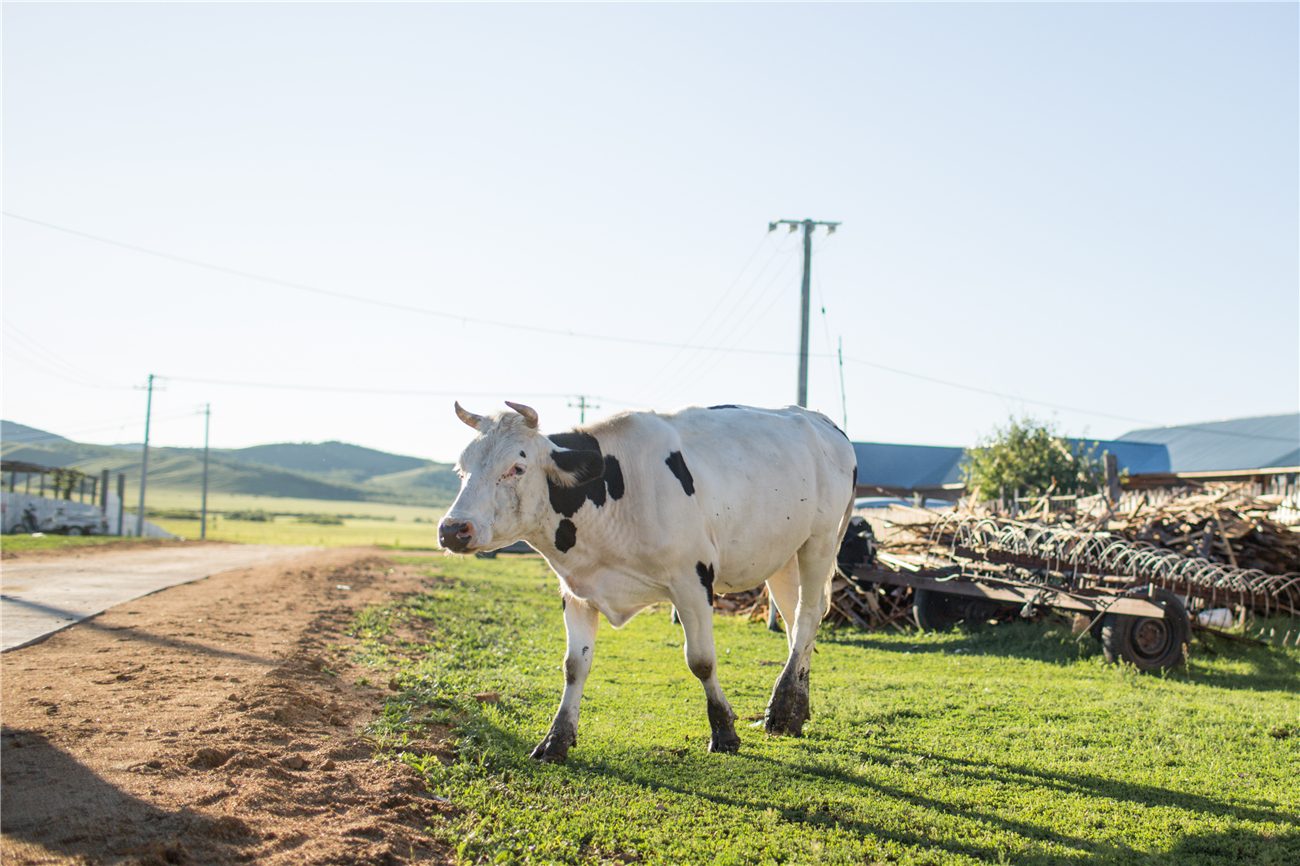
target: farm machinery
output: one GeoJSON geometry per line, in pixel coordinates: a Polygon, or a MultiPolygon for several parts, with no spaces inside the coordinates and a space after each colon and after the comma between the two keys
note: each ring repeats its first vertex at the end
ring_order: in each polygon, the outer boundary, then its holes
{"type": "Polygon", "coordinates": [[[1143,670],[1166,670],[1182,664],[1192,625],[1190,613],[1234,608],[1261,616],[1300,613],[1300,574],[1276,575],[1188,556],[1125,540],[1113,533],[970,514],[934,514],[931,520],[906,527],[917,539],[905,554],[875,552],[863,562],[840,562],[844,577],[837,580],[830,614],[860,627],[878,628],[909,613],[924,630],[944,630],[960,622],[986,621],[1016,611],[1027,617],[1043,609],[1070,611],[1087,617],[1087,631],[1101,643],[1108,662],[1126,661],[1143,670]],[[910,595],[910,610],[896,602],[910,595]]]}

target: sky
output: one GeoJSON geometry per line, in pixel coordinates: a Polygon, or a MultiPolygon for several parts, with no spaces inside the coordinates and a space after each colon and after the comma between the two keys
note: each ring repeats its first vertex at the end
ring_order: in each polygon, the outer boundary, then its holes
{"type": "Polygon", "coordinates": [[[776,220],[838,222],[813,234],[808,403],[840,423],[855,441],[972,446],[1015,415],[1053,424],[1064,435],[1109,439],[1132,429],[1298,411],[1300,401],[1300,5],[1295,3],[421,4],[3,4],[3,418],[92,443],[140,442],[153,373],[151,444],[202,447],[207,405],[213,447],[337,440],[450,463],[473,435],[454,417],[453,400],[480,415],[519,401],[537,408],[545,431],[627,410],[718,404],[785,405],[796,401],[802,240],[776,220]]]}

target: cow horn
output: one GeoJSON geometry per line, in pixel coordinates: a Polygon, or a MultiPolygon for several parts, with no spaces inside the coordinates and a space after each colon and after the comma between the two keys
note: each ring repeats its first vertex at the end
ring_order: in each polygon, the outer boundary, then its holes
{"type": "Polygon", "coordinates": [[[469,426],[477,430],[479,426],[484,420],[483,416],[476,415],[467,411],[461,407],[458,401],[455,404],[455,411],[460,420],[469,426]]]}
{"type": "Polygon", "coordinates": [[[530,407],[525,405],[509,401],[505,401],[507,406],[524,417],[527,426],[535,430],[538,426],[538,415],[536,411],[530,407]]]}

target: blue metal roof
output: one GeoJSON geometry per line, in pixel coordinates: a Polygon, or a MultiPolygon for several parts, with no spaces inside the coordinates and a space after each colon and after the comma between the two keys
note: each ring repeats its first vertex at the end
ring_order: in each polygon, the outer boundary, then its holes
{"type": "Polygon", "coordinates": [[[1211,472],[1300,466],[1300,413],[1254,417],[1196,424],[1135,430],[1118,437],[1120,442],[1163,444],[1168,450],[1170,469],[1142,471],[1211,472]]]}
{"type": "Polygon", "coordinates": [[[1077,452],[1080,447],[1093,449],[1093,453],[1099,460],[1107,452],[1116,456],[1120,473],[1126,471],[1131,475],[1146,473],[1167,473],[1172,471],[1168,448],[1164,444],[1141,442],[1128,442],[1120,440],[1099,440],[1068,438],[1066,439],[1077,452]]]}
{"type": "Polygon", "coordinates": [[[964,453],[964,448],[854,442],[853,446],[857,457],[858,484],[911,489],[961,483],[960,463],[964,453]]]}
{"type": "MultiPolygon", "coordinates": [[[[853,442],[858,464],[858,483],[862,485],[909,489],[930,488],[963,483],[962,470],[965,448],[853,442]]],[[[1076,451],[1081,447],[1092,448],[1099,459],[1104,451],[1114,454],[1118,460],[1119,469],[1130,474],[1171,472],[1169,454],[1165,445],[1142,442],[1104,441],[1085,439],[1066,439],[1076,451]]]]}
{"type": "MultiPolygon", "coordinates": [[[[1117,456],[1120,471],[1131,475],[1185,472],[1212,472],[1300,465],[1300,413],[1131,431],[1115,440],[1067,438],[1073,448],[1090,447],[1099,459],[1105,451],[1117,456]]],[[[961,484],[964,448],[857,442],[853,443],[858,463],[858,484],[911,490],[961,484]]]]}

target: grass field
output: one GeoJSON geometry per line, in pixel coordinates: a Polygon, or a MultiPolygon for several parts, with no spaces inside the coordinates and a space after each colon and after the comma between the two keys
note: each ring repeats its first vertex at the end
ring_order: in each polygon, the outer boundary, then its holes
{"type": "MultiPolygon", "coordinates": [[[[377,545],[402,549],[437,550],[437,522],[445,512],[445,508],[349,501],[310,500],[230,494],[209,495],[209,521],[207,538],[212,540],[259,544],[340,546],[377,545]],[[261,511],[279,516],[268,522],[227,519],[223,513],[236,511],[261,511]],[[343,525],[325,525],[307,522],[295,515],[344,515],[343,525]]],[[[158,509],[184,509],[198,511],[201,499],[190,492],[161,489],[148,493],[148,507],[158,509]]],[[[151,522],[172,533],[187,538],[199,538],[201,523],[197,520],[150,518],[151,522]]]]}
{"type": "MultiPolygon", "coordinates": [[[[445,507],[392,504],[356,501],[300,499],[237,494],[211,493],[208,498],[208,512],[247,511],[260,510],[281,513],[308,513],[353,515],[383,518],[395,517],[399,520],[413,520],[418,517],[437,522],[446,511],[445,507]]],[[[147,507],[162,509],[185,509],[197,511],[201,508],[201,495],[195,491],[160,488],[156,489],[151,486],[147,493],[147,507]]],[[[130,511],[138,499],[128,492],[126,503],[130,511]]]]}
{"type": "Polygon", "coordinates": [[[0,547],[8,551],[48,550],[66,547],[84,547],[115,543],[123,540],[118,536],[83,536],[77,537],[53,534],[44,535],[17,534],[0,536],[0,547]]]}
{"type": "MultiPolygon", "coordinates": [[[[526,756],[545,731],[560,697],[563,627],[554,578],[539,559],[416,559],[447,581],[441,589],[363,613],[356,626],[376,678],[399,686],[370,736],[425,774],[433,791],[464,809],[463,817],[430,828],[458,845],[464,863],[910,863],[1296,864],[1300,856],[1300,652],[1226,643],[1195,644],[1186,670],[1163,678],[1102,664],[1096,643],[1076,640],[1065,625],[1023,624],[971,633],[917,635],[823,632],[812,671],[813,717],[802,738],[771,738],[739,721],[743,746],[740,755],[710,755],[702,689],[683,663],[681,629],[670,625],[667,609],[644,613],[619,632],[602,623],[578,738],[567,765],[538,765],[526,756]],[[458,760],[446,767],[418,743],[429,724],[450,724],[458,731],[458,760]],[[471,694],[499,691],[500,704],[480,704],[471,694]],[[414,627],[421,641],[399,640],[414,627]]],[[[722,686],[741,718],[760,715],[785,655],[784,639],[757,624],[719,615],[715,627],[722,686]]]]}
{"type": "MultiPolygon", "coordinates": [[[[343,519],[343,525],[322,525],[305,522],[290,516],[280,516],[269,522],[238,520],[210,516],[207,538],[211,540],[256,544],[291,545],[316,545],[330,547],[375,545],[399,549],[424,550],[438,550],[436,523],[416,523],[410,520],[343,519]]],[[[199,538],[200,524],[197,520],[152,519],[154,523],[174,534],[187,538],[199,538]]]]}

